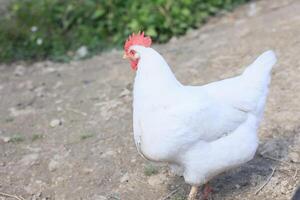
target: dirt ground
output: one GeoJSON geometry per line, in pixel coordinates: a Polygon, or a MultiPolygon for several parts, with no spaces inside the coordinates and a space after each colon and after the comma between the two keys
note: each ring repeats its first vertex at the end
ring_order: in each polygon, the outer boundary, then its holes
{"type": "MultiPolygon", "coordinates": [[[[139,156],[135,148],[132,133],[132,84],[135,75],[126,61],[122,59],[122,52],[116,50],[82,61],[74,61],[68,64],[55,63],[48,61],[30,64],[16,63],[9,66],[0,64],[0,192],[21,196],[26,199],[87,200],[153,200],[162,199],[172,192],[170,200],[183,200],[189,190],[189,186],[185,184],[183,178],[170,175],[166,166],[150,163],[139,156]]],[[[300,58],[300,0],[262,0],[242,6],[233,12],[212,19],[198,30],[189,31],[185,36],[173,39],[167,44],[154,46],[169,62],[180,81],[187,84],[202,84],[237,75],[261,53],[268,49],[274,49],[278,57],[278,63],[274,69],[272,82],[264,119],[261,126],[259,135],[261,143],[255,159],[241,167],[219,176],[214,179],[211,184],[214,190],[213,200],[259,200],[264,199],[283,200],[290,199],[296,188],[300,183],[300,58]]],[[[0,193],[0,199],[12,199],[0,193]]]]}

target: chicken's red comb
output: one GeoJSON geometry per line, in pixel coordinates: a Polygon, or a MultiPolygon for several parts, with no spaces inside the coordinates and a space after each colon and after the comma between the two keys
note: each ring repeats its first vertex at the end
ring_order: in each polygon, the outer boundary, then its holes
{"type": "Polygon", "coordinates": [[[129,37],[126,41],[124,45],[124,49],[126,53],[129,50],[130,46],[135,45],[140,45],[146,47],[150,47],[152,43],[152,41],[150,37],[148,36],[144,36],[144,32],[138,33],[139,34],[134,34],[134,33],[131,35],[129,37]]]}

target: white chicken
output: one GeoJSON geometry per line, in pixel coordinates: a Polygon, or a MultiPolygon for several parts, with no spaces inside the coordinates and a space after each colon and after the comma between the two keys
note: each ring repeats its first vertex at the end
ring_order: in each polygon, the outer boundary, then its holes
{"type": "MultiPolygon", "coordinates": [[[[134,139],[138,150],[141,155],[149,160],[169,163],[172,171],[184,177],[186,183],[192,186],[188,199],[195,199],[197,194],[198,186],[205,184],[218,174],[247,162],[253,158],[258,145],[257,129],[262,116],[267,96],[271,70],[276,61],[274,51],[267,51],[260,56],[239,76],[200,86],[184,86],[175,77],[167,63],[161,55],[151,47],[151,37],[145,37],[143,32],[129,37],[124,46],[124,57],[130,60],[132,68],[137,71],[134,83],[133,114],[134,139]]],[[[207,186],[204,191],[206,197],[209,190],[207,186]]]]}

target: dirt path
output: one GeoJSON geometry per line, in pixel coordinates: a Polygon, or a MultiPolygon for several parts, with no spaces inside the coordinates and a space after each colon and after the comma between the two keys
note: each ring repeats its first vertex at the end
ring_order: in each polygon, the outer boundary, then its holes
{"type": "MultiPolygon", "coordinates": [[[[127,62],[121,59],[122,51],[113,51],[82,61],[75,61],[69,64],[60,64],[49,62],[36,63],[27,68],[16,64],[12,66],[0,66],[0,192],[19,195],[27,199],[38,199],[75,200],[79,199],[102,200],[108,199],[137,200],[155,200],[165,196],[179,186],[178,191],[170,198],[174,200],[182,200],[189,189],[182,178],[169,175],[166,166],[154,166],[137,155],[132,136],[131,92],[134,75],[127,62]]],[[[173,39],[167,44],[154,47],[162,53],[173,69],[179,79],[184,83],[201,84],[236,75],[259,54],[268,49],[274,49],[278,56],[279,61],[274,72],[265,117],[260,130],[261,146],[255,159],[242,167],[218,177],[212,182],[215,200],[226,199],[253,199],[257,200],[264,199],[288,200],[300,181],[300,165],[290,161],[300,162],[300,57],[300,2],[296,0],[263,0],[240,7],[234,12],[212,20],[199,30],[190,31],[187,35],[178,39],[173,39]],[[255,196],[257,189],[265,183],[275,167],[276,169],[266,186],[255,196]],[[261,153],[274,159],[261,158],[261,153]]]]}

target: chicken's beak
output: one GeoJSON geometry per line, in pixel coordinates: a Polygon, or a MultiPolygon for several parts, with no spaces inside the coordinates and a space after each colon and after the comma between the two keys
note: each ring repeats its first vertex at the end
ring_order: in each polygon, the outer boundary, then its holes
{"type": "Polygon", "coordinates": [[[123,59],[127,59],[129,57],[125,54],[127,53],[124,53],[123,58],[123,59]]]}

